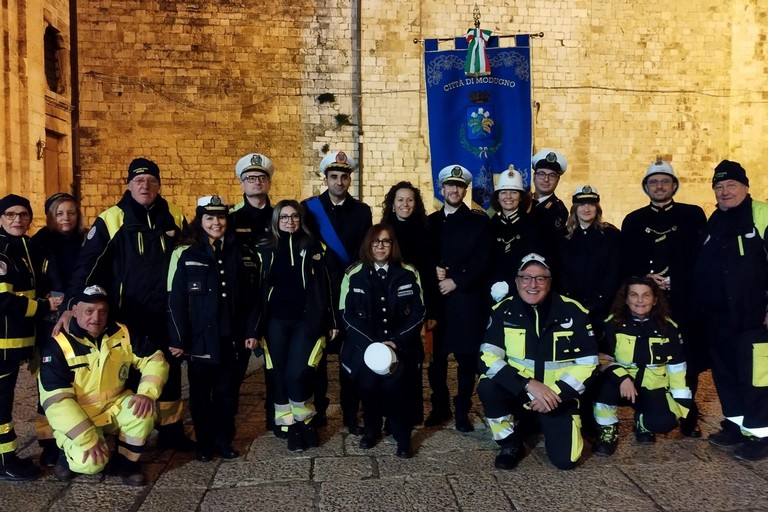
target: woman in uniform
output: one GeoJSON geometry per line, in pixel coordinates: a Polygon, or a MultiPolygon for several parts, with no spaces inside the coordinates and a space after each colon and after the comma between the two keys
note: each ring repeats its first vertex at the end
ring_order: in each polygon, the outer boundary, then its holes
{"type": "Polygon", "coordinates": [[[693,403],[691,391],[686,384],[686,368],[681,337],[677,325],[668,316],[668,308],[665,297],[653,279],[645,276],[628,278],[617,293],[611,315],[605,324],[605,337],[600,345],[601,371],[596,383],[597,396],[594,406],[594,417],[600,428],[600,437],[594,448],[595,454],[607,456],[614,454],[618,440],[618,427],[617,406],[621,403],[628,403],[635,408],[635,435],[638,443],[651,443],[655,441],[655,433],[666,433],[675,428],[679,419],[687,416],[693,403]]]}
{"type": "Polygon", "coordinates": [[[357,384],[363,402],[364,434],[359,443],[361,449],[371,449],[381,436],[383,417],[387,416],[397,447],[396,456],[403,458],[411,458],[411,431],[413,423],[409,408],[409,394],[417,391],[408,382],[409,369],[417,366],[423,353],[420,334],[424,317],[423,299],[418,274],[412,266],[402,263],[399,247],[392,228],[384,224],[376,224],[369,229],[360,250],[361,261],[348,269],[342,283],[340,301],[346,336],[340,355],[342,367],[357,384]],[[365,363],[365,352],[374,343],[380,343],[390,348],[396,357],[397,366],[380,374],[365,363]]]}
{"type": "Polygon", "coordinates": [[[15,387],[21,362],[32,359],[36,338],[36,332],[43,318],[56,310],[62,301],[60,297],[49,297],[52,289],[62,289],[58,281],[54,263],[50,261],[49,254],[26,235],[32,221],[32,210],[30,202],[25,198],[11,193],[0,200],[0,321],[5,328],[0,336],[0,480],[22,481],[37,478],[38,468],[28,460],[19,459],[16,455],[17,439],[12,420],[15,387]]]}
{"type": "Polygon", "coordinates": [[[188,373],[190,389],[190,405],[197,443],[197,460],[205,462],[211,461],[215,450],[224,459],[236,458],[239,454],[232,446],[235,430],[235,417],[237,410],[237,396],[240,384],[237,380],[238,361],[250,355],[250,348],[256,346],[259,314],[259,271],[258,260],[245,245],[238,244],[233,233],[228,230],[227,207],[219,196],[208,196],[198,199],[195,220],[190,224],[190,237],[174,250],[168,275],[170,352],[174,357],[189,356],[188,373]]]}
{"type": "Polygon", "coordinates": [[[262,266],[263,331],[265,335],[264,348],[268,376],[275,403],[275,426],[287,434],[287,446],[290,451],[298,452],[319,446],[319,437],[313,422],[316,411],[313,402],[313,381],[328,337],[334,338],[337,333],[331,301],[330,283],[325,261],[324,248],[306,227],[303,209],[296,200],[283,200],[276,204],[273,211],[269,244],[258,251],[262,266]]]}

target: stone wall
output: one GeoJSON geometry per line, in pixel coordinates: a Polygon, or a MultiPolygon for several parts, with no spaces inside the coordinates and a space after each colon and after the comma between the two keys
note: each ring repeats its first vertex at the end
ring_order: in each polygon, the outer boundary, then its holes
{"type": "MultiPolygon", "coordinates": [[[[457,36],[471,27],[474,1],[364,2],[345,0],[274,2],[176,2],[140,0],[107,0],[79,3],[83,199],[89,219],[114,202],[124,189],[125,168],[132,157],[146,156],[159,162],[163,175],[163,194],[192,213],[195,197],[218,192],[234,203],[240,191],[232,170],[239,156],[254,150],[270,155],[277,167],[272,192],[273,199],[308,196],[322,190],[316,167],[325,149],[343,149],[363,162],[354,191],[376,208],[391,183],[408,178],[429,194],[431,183],[421,45],[412,43],[414,38],[457,36]]],[[[682,182],[678,200],[696,202],[712,210],[711,170],[722,157],[741,161],[752,177],[752,195],[765,200],[766,179],[761,175],[767,119],[768,74],[764,71],[768,6],[758,0],[719,2],[713,0],[649,1],[637,4],[614,0],[520,0],[503,2],[477,2],[484,27],[500,34],[545,32],[545,37],[533,40],[533,98],[540,106],[534,114],[536,147],[558,147],[569,159],[569,170],[561,182],[560,196],[568,201],[575,186],[589,183],[600,190],[607,219],[619,224],[624,214],[646,202],[638,184],[648,164],[659,154],[671,160],[682,182]]]]}

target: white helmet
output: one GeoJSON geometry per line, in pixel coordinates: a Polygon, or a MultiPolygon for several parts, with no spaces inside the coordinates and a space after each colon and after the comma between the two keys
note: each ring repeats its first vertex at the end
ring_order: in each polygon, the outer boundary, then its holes
{"type": "Polygon", "coordinates": [[[499,175],[498,180],[494,189],[494,192],[498,192],[504,190],[515,190],[525,192],[522,175],[519,171],[515,170],[511,164],[509,169],[501,172],[499,175]]]}

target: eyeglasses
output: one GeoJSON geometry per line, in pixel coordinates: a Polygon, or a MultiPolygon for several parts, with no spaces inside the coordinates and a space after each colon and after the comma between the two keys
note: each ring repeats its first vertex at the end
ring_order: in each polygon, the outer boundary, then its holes
{"type": "Polygon", "coordinates": [[[673,180],[668,178],[663,178],[665,179],[650,179],[647,181],[647,185],[650,186],[654,186],[661,185],[665,186],[669,185],[673,183],[673,180]]]}
{"type": "Polygon", "coordinates": [[[280,214],[278,218],[280,222],[297,221],[301,220],[299,214],[280,214]]]}
{"type": "Polygon", "coordinates": [[[542,171],[538,171],[534,173],[535,177],[540,179],[543,180],[554,180],[558,178],[559,178],[559,174],[555,173],[550,173],[542,171]]]}
{"type": "Polygon", "coordinates": [[[137,177],[130,181],[139,186],[148,186],[146,187],[152,186],[159,185],[159,181],[153,177],[137,177]]]}
{"type": "Polygon", "coordinates": [[[267,181],[271,178],[267,175],[262,174],[258,175],[252,175],[246,176],[241,179],[241,181],[250,183],[263,182],[267,181]]]}
{"type": "Polygon", "coordinates": [[[533,281],[535,280],[536,284],[541,285],[545,284],[545,283],[552,278],[549,276],[542,276],[520,275],[515,276],[525,285],[529,285],[533,281]]]}
{"type": "Polygon", "coordinates": [[[27,221],[31,219],[31,216],[29,212],[3,212],[3,216],[10,221],[14,221],[18,217],[23,221],[27,221]]]}
{"type": "Polygon", "coordinates": [[[374,240],[371,242],[371,246],[375,246],[390,247],[392,244],[392,239],[388,238],[383,238],[385,239],[378,239],[374,240]]]}

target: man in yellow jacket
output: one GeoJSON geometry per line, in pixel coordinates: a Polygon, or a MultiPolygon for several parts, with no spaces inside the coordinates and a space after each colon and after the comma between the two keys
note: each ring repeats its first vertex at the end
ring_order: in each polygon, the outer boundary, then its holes
{"type": "Polygon", "coordinates": [[[156,419],[156,401],[168,377],[168,364],[158,348],[133,344],[128,329],[122,324],[108,320],[109,308],[104,288],[93,285],[86,288],[76,296],[68,333],[64,330],[41,346],[41,366],[39,381],[41,402],[52,427],[57,444],[62,451],[53,472],[58,480],[67,481],[79,474],[96,474],[102,471],[111,457],[104,434],[117,434],[115,456],[111,466],[122,478],[124,484],[138,486],[145,485],[146,479],[138,460],[156,419]],[[125,386],[131,365],[142,374],[136,394],[125,386]]]}

